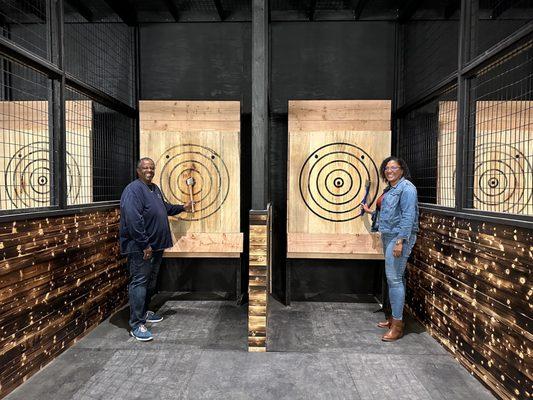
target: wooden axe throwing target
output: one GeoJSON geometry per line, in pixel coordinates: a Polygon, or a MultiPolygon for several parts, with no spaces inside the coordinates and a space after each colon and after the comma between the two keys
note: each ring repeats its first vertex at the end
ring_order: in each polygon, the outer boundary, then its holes
{"type": "Polygon", "coordinates": [[[141,156],[152,158],[156,164],[154,181],[160,188],[166,202],[173,204],[184,204],[192,200],[195,205],[191,213],[182,213],[177,216],[169,217],[169,221],[174,243],[173,247],[165,251],[164,257],[233,257],[238,258],[243,249],[243,235],[240,228],[240,102],[232,101],[140,101],[141,148],[141,156]]]}
{"type": "Polygon", "coordinates": [[[382,160],[390,154],[390,101],[311,101],[299,100],[289,102],[289,141],[287,206],[288,210],[287,242],[287,257],[295,258],[383,259],[382,248],[378,234],[371,232],[370,215],[361,213],[361,204],[365,201],[372,209],[384,186],[379,176],[379,166],[382,160]]]}

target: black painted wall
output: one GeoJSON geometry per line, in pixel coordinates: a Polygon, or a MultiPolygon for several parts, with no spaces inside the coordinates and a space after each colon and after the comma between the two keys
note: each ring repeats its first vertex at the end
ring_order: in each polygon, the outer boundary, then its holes
{"type": "Polygon", "coordinates": [[[307,298],[309,293],[336,294],[342,293],[373,294],[381,282],[381,263],[368,261],[324,260],[286,260],[286,218],[287,174],[288,100],[301,99],[392,99],[394,68],[394,22],[279,22],[271,24],[271,94],[270,179],[270,196],[275,208],[274,230],[275,245],[273,284],[276,297],[284,300],[286,287],[286,267],[289,262],[292,266],[291,283],[293,300],[307,298]]]}
{"type": "MultiPolygon", "coordinates": [[[[140,100],[241,100],[241,191],[242,195],[241,212],[241,232],[248,232],[248,211],[250,207],[250,179],[249,175],[251,123],[251,23],[186,23],[180,24],[162,23],[141,25],[140,30],[140,100]]],[[[225,292],[226,296],[233,298],[247,291],[247,276],[244,264],[237,259],[205,259],[165,259],[161,267],[160,280],[160,290],[167,291],[207,292],[225,292]],[[241,272],[240,287],[235,287],[241,272]]],[[[246,239],[243,248],[249,247],[246,239]]],[[[242,258],[247,259],[246,251],[242,258]]]]}
{"type": "Polygon", "coordinates": [[[178,24],[160,23],[140,26],[140,99],[220,100],[240,100],[243,114],[251,113],[251,74],[250,70],[251,44],[251,23],[188,23],[178,24]]]}

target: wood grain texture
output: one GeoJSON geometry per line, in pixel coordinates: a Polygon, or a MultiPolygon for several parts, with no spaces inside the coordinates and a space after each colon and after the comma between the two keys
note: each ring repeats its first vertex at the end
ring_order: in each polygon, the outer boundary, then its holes
{"type": "Polygon", "coordinates": [[[243,237],[240,228],[240,103],[235,101],[140,101],[141,138],[141,155],[153,158],[156,164],[156,171],[154,181],[160,188],[167,202],[174,204],[184,204],[192,198],[195,202],[195,213],[183,213],[178,216],[169,218],[172,233],[175,239],[173,248],[165,252],[165,257],[186,257],[200,253],[199,258],[208,253],[231,257],[242,251],[243,237]]]}
{"type": "Polygon", "coordinates": [[[531,353],[533,346],[531,289],[531,269],[533,265],[533,230],[466,220],[422,212],[419,237],[408,266],[408,307],[426,326],[431,334],[483,383],[502,399],[524,399],[531,397],[532,374],[531,353]]]}
{"type": "Polygon", "coordinates": [[[268,210],[262,211],[250,211],[249,270],[249,287],[248,292],[249,296],[248,317],[248,350],[252,352],[266,352],[267,322],[267,316],[269,285],[269,281],[271,220],[271,209],[269,206],[268,210]]]}
{"type": "Polygon", "coordinates": [[[0,229],[0,361],[3,370],[0,379],[0,397],[6,395],[74,343],[91,329],[127,302],[127,272],[124,259],[120,256],[118,244],[119,213],[117,208],[112,210],[78,214],[70,216],[2,223],[0,229]]]}
{"type": "Polygon", "coordinates": [[[382,160],[390,154],[390,101],[376,100],[368,101],[356,100],[315,101],[299,100],[289,102],[289,136],[287,218],[287,257],[294,258],[307,254],[305,258],[327,258],[327,254],[331,254],[336,258],[378,258],[383,253],[378,238],[370,232],[370,215],[360,215],[360,204],[365,197],[369,184],[367,201],[371,208],[384,187],[379,176],[379,166],[382,160]]]}
{"type": "Polygon", "coordinates": [[[178,256],[183,253],[198,253],[198,257],[202,257],[202,253],[229,253],[236,254],[238,258],[243,250],[243,233],[187,233],[177,237],[173,235],[174,246],[165,251],[165,257],[178,256]]]}

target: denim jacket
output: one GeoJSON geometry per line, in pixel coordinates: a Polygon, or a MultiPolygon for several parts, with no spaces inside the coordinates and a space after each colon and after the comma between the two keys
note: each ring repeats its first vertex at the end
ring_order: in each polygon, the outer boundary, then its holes
{"type": "Polygon", "coordinates": [[[378,218],[378,229],[380,233],[397,235],[397,239],[403,239],[408,240],[411,234],[418,231],[419,212],[416,187],[409,181],[402,177],[397,185],[391,187],[384,196],[378,218]]]}

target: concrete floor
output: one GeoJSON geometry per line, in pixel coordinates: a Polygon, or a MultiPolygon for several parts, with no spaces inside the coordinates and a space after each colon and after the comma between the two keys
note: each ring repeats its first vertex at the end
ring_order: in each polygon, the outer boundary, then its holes
{"type": "Polygon", "coordinates": [[[409,321],[407,334],[400,342],[384,343],[378,340],[383,331],[375,326],[383,314],[375,314],[376,304],[350,303],[300,302],[286,308],[275,301],[271,301],[269,325],[269,353],[247,353],[246,348],[246,308],[227,301],[189,301],[179,296],[159,296],[160,312],[166,319],[153,327],[154,341],[143,344],[128,336],[127,326],[128,310],[124,309],[107,320],[8,396],[7,400],[134,399],[324,399],[441,399],[446,400],[495,399],[492,395],[462,367],[416,323],[409,321]]]}

